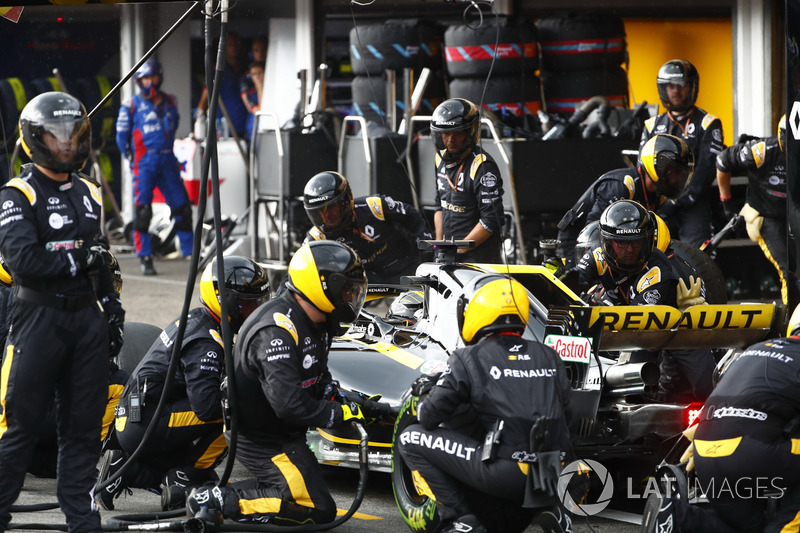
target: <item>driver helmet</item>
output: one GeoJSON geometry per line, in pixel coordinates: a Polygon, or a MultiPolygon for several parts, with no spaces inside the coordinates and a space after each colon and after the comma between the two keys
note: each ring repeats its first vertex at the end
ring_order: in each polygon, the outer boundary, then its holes
{"type": "Polygon", "coordinates": [[[480,134],[480,114],[477,107],[471,101],[461,98],[452,98],[443,102],[434,110],[430,123],[431,136],[435,146],[442,159],[447,162],[461,161],[479,142],[480,134]],[[467,132],[461,146],[452,146],[448,147],[443,138],[443,134],[457,133],[458,132],[467,132]]]}
{"type": "MultiPolygon", "coordinates": [[[[245,319],[258,307],[269,299],[271,291],[266,271],[263,267],[251,259],[238,256],[224,256],[225,298],[229,321],[233,332],[238,332],[245,319]]],[[[218,319],[221,315],[221,305],[220,296],[221,288],[217,274],[217,262],[216,257],[204,270],[201,276],[200,287],[200,302],[218,319]]]]}
{"type": "Polygon", "coordinates": [[[586,253],[591,252],[600,246],[600,238],[599,221],[594,221],[587,224],[580,232],[577,238],[575,249],[575,263],[578,264],[586,253]]]}
{"type": "Polygon", "coordinates": [[[685,113],[693,108],[697,99],[699,88],[699,76],[695,67],[688,61],[680,59],[674,59],[666,62],[659,70],[657,77],[657,86],[660,100],[663,106],[669,111],[677,113],[685,113]],[[668,97],[667,88],[669,84],[688,86],[689,90],[685,100],[682,104],[676,106],[671,103],[668,97]]]}
{"type": "Polygon", "coordinates": [[[777,134],[780,149],[785,152],[786,142],[786,115],[784,114],[779,121],[778,125],[777,134]]]}
{"type": "Polygon", "coordinates": [[[304,189],[303,202],[306,213],[313,225],[317,227],[328,238],[334,238],[345,229],[351,226],[354,220],[354,203],[352,191],[346,179],[343,175],[333,171],[325,171],[317,174],[308,181],[304,189]]]}
{"type": "Polygon", "coordinates": [[[646,209],[637,202],[630,200],[619,200],[608,206],[602,214],[600,220],[600,241],[605,260],[612,270],[625,275],[633,274],[641,270],[646,264],[655,244],[655,230],[653,221],[646,209]]]}
{"type": "Polygon", "coordinates": [[[424,303],[424,295],[422,291],[418,290],[410,290],[401,294],[395,298],[386,314],[385,319],[390,322],[402,324],[406,326],[413,326],[416,322],[418,318],[417,313],[422,310],[424,303]]]}
{"type": "Polygon", "coordinates": [[[154,99],[160,89],[163,79],[163,70],[159,61],[155,58],[150,58],[134,73],[134,78],[141,93],[142,97],[148,100],[154,99]],[[143,86],[142,79],[146,76],[158,76],[148,87],[143,86]]]}
{"type": "Polygon", "coordinates": [[[664,134],[657,134],[648,140],[642,147],[639,154],[639,161],[640,171],[644,171],[656,185],[656,189],[660,194],[669,198],[677,198],[684,190],[691,179],[694,169],[694,157],[691,148],[680,138],[672,135],[664,134]]]}
{"type": "Polygon", "coordinates": [[[22,148],[33,163],[58,173],[67,173],[81,169],[89,155],[91,140],[91,125],[85,108],[79,100],[69,94],[61,92],[46,92],[35,97],[29,101],[20,114],[19,127],[22,148]]]}
{"type": "Polygon", "coordinates": [[[484,274],[468,282],[456,304],[456,313],[460,335],[466,345],[474,344],[487,335],[498,332],[524,332],[529,319],[529,298],[527,290],[517,280],[498,274],[484,274]]]}
{"type": "Polygon", "coordinates": [[[346,245],[337,241],[321,240],[303,244],[294,255],[289,263],[287,288],[302,298],[319,311],[330,315],[339,322],[352,323],[359,314],[366,298],[367,279],[362,263],[356,252],[346,245]]]}

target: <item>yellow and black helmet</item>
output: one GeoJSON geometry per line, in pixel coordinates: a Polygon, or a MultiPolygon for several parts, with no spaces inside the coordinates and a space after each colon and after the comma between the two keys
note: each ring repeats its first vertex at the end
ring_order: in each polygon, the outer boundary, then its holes
{"type": "Polygon", "coordinates": [[[384,318],[389,322],[398,323],[407,326],[413,325],[417,320],[417,312],[423,308],[424,304],[424,293],[420,290],[409,290],[399,295],[392,303],[384,318]]]}
{"type": "Polygon", "coordinates": [[[613,271],[627,275],[636,273],[645,266],[655,246],[655,223],[648,210],[635,201],[629,200],[618,200],[607,207],[602,214],[600,220],[600,240],[604,258],[613,271]]]}
{"type": "MultiPolygon", "coordinates": [[[[230,325],[233,331],[237,332],[246,318],[259,306],[268,300],[271,293],[267,273],[263,267],[251,259],[238,256],[229,256],[224,258],[224,267],[226,303],[230,325]]],[[[221,317],[221,308],[220,297],[221,287],[218,279],[216,257],[203,271],[200,283],[200,302],[217,317],[221,317]]]]}
{"type": "Polygon", "coordinates": [[[786,115],[784,114],[781,118],[778,123],[777,135],[779,146],[782,151],[786,151],[786,115]]]}
{"type": "Polygon", "coordinates": [[[334,238],[343,230],[352,225],[354,218],[354,200],[351,188],[344,176],[334,171],[325,171],[317,174],[308,181],[304,189],[303,202],[306,213],[313,225],[318,228],[328,238],[334,238]]]}
{"type": "Polygon", "coordinates": [[[645,172],[656,184],[657,192],[669,198],[677,198],[683,191],[691,179],[694,169],[694,156],[690,147],[680,138],[672,135],[664,134],[657,134],[648,140],[642,147],[639,154],[640,170],[645,172]]]}
{"type": "Polygon", "coordinates": [[[288,267],[288,289],[300,296],[316,309],[331,316],[336,320],[347,323],[352,322],[358,316],[366,298],[367,279],[362,263],[356,252],[346,245],[337,241],[312,241],[301,246],[293,256],[288,267]]]}
{"type": "Polygon", "coordinates": [[[484,274],[473,279],[464,287],[464,291],[457,301],[456,313],[460,334],[466,345],[474,344],[487,335],[498,332],[517,332],[522,333],[527,325],[529,317],[529,298],[527,290],[517,280],[497,274],[484,274]]]}
{"type": "Polygon", "coordinates": [[[577,238],[575,248],[575,264],[577,265],[586,253],[591,252],[600,246],[600,236],[599,221],[597,220],[587,224],[580,232],[577,238]]]}

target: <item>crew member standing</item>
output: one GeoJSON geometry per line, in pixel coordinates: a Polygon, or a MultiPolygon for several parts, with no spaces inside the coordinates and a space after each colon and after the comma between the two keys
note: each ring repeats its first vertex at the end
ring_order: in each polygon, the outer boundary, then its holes
{"type": "Polygon", "coordinates": [[[437,151],[435,159],[437,187],[434,219],[436,239],[474,240],[476,248],[471,250],[459,250],[461,262],[472,262],[501,263],[503,259],[501,250],[504,219],[503,200],[503,184],[497,164],[478,144],[480,137],[480,112],[472,102],[461,98],[452,98],[442,103],[435,109],[430,122],[431,136],[437,151]]]}
{"type": "Polygon", "coordinates": [[[666,202],[656,213],[672,225],[671,232],[682,240],[698,247],[710,239],[712,232],[711,201],[711,190],[715,175],[715,158],[725,148],[721,120],[695,105],[699,89],[699,76],[695,67],[688,60],[676,59],[667,62],[660,68],[657,77],[658,94],[666,112],[646,120],[640,144],[640,148],[654,135],[664,133],[681,137],[694,153],[695,163],[693,178],[685,190],[677,199],[666,202]]]}
{"type": "Polygon", "coordinates": [[[53,396],[57,407],[59,449],[57,491],[59,504],[66,517],[69,531],[80,533],[101,531],[100,517],[92,498],[101,443],[101,427],[108,391],[109,324],[123,313],[113,287],[111,273],[104,259],[105,249],[98,243],[102,205],[100,187],[75,172],[84,165],[91,145],[91,127],[85,108],[76,98],[61,92],[47,92],[32,99],[22,111],[19,124],[23,149],[34,163],[0,190],[0,251],[16,282],[12,316],[13,328],[9,334],[2,366],[0,432],[0,532],[5,530],[11,518],[9,510],[21,490],[40,426],[53,396]],[[100,284],[100,308],[90,275],[96,274],[100,284]]]}
{"type": "Polygon", "coordinates": [[[193,244],[191,203],[180,175],[180,165],[173,152],[173,146],[179,122],[178,108],[174,97],[159,90],[164,77],[162,67],[154,57],[146,61],[134,75],[140,93],[121,106],[116,123],[116,141],[121,153],[126,155],[131,164],[135,207],[133,225],[136,254],[140,259],[143,275],[156,275],[152,258],[152,244],[149,229],[152,215],[153,188],[158,187],[170,208],[182,254],[186,257],[191,256],[193,244]]]}

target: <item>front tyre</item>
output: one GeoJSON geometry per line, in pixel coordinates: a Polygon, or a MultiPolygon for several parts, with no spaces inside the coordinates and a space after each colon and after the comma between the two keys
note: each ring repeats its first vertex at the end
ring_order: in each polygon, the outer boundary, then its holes
{"type": "Polygon", "coordinates": [[[402,404],[400,411],[395,423],[392,439],[392,452],[391,481],[397,507],[411,531],[431,533],[437,530],[441,522],[437,509],[437,505],[434,500],[418,491],[414,483],[411,471],[404,461],[399,452],[397,437],[406,427],[417,422],[416,409],[419,398],[409,395],[402,404]]]}

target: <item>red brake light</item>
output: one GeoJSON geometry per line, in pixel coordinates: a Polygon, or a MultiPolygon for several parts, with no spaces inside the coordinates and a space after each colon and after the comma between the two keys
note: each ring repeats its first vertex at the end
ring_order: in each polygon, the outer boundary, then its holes
{"type": "Polygon", "coordinates": [[[693,402],[686,407],[684,413],[684,419],[685,427],[689,427],[693,425],[698,422],[701,411],[704,404],[700,402],[693,402]]]}

